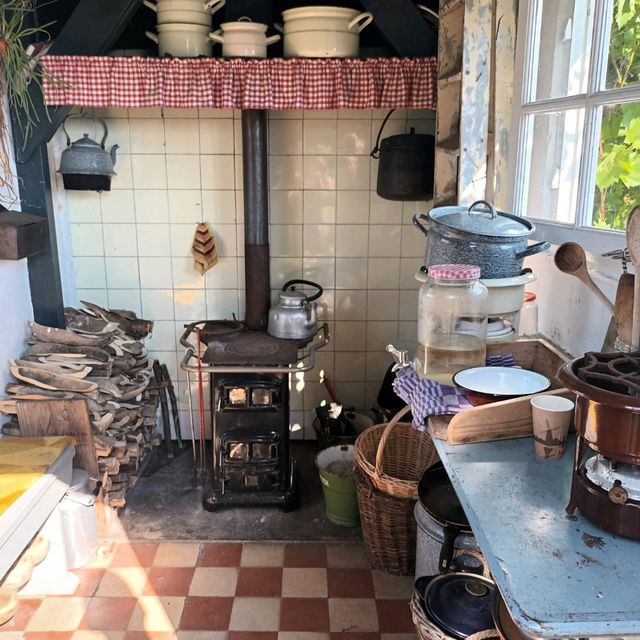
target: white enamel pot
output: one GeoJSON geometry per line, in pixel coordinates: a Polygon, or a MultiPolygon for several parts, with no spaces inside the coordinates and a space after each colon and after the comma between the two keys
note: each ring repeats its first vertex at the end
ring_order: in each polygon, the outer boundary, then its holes
{"type": "Polygon", "coordinates": [[[143,0],[144,5],[156,12],[158,16],[157,24],[168,23],[210,24],[210,16],[225,5],[226,0],[158,0],[154,3],[153,0],[143,0]]]}
{"type": "Polygon", "coordinates": [[[222,23],[221,28],[210,35],[211,39],[222,44],[222,56],[227,57],[244,57],[265,58],[267,54],[267,46],[280,40],[280,35],[266,36],[267,25],[251,22],[249,18],[241,18],[237,21],[222,23]]]}
{"type": "Polygon", "coordinates": [[[300,57],[333,57],[340,58],[357,57],[359,49],[359,33],[374,20],[371,12],[362,12],[352,9],[339,7],[311,6],[287,10],[282,13],[284,24],[282,30],[284,34],[283,52],[285,58],[300,57]]]}
{"type": "Polygon", "coordinates": [[[145,35],[158,44],[159,56],[171,55],[175,57],[192,57],[205,56],[210,57],[212,53],[212,44],[210,38],[210,29],[208,25],[194,25],[178,23],[174,24],[158,24],[158,34],[146,31],[145,35]]]}

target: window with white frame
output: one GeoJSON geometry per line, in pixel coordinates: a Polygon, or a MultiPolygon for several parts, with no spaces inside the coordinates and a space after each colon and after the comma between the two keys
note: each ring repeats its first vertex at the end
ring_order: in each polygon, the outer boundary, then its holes
{"type": "Polygon", "coordinates": [[[542,228],[559,232],[572,228],[586,236],[605,238],[602,230],[624,230],[629,211],[640,202],[640,0],[520,0],[519,11],[517,66],[521,73],[516,79],[514,98],[514,123],[518,141],[514,189],[514,209],[518,214],[540,220],[542,228]]]}

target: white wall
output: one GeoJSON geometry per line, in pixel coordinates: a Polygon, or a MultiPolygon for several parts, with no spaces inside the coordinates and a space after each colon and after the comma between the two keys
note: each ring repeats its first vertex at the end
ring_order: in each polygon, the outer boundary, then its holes
{"type": "MultiPolygon", "coordinates": [[[[120,145],[111,192],[101,193],[70,191],[56,195],[59,234],[64,234],[62,217],[67,199],[76,289],[65,287],[66,303],[76,305],[82,298],[106,306],[131,309],[157,323],[148,345],[153,355],[166,362],[174,380],[178,382],[182,409],[187,410],[186,376],[177,366],[185,351],[176,343],[185,323],[206,318],[244,317],[243,205],[240,112],[213,110],[89,110],[88,116],[105,116],[110,132],[107,145],[120,145]],[[211,224],[221,261],[203,277],[194,270],[190,250],[197,222],[204,220],[211,224]]],[[[424,257],[424,238],[411,224],[411,216],[428,204],[385,201],[376,195],[377,162],[368,156],[386,110],[270,113],[270,234],[272,298],[287,279],[302,278],[318,281],[326,290],[320,302],[333,337],[329,348],[318,354],[316,369],[292,390],[292,421],[305,427],[293,435],[310,437],[315,408],[327,394],[319,379],[322,370],[331,378],[342,401],[359,409],[371,407],[390,359],[384,350],[387,343],[416,339],[417,285],[413,277],[424,257]]],[[[416,127],[417,132],[433,132],[433,111],[396,111],[386,125],[384,137],[416,127]]],[[[73,140],[88,132],[97,141],[102,135],[101,125],[90,117],[66,121],[73,140]]],[[[59,131],[54,142],[57,167],[62,136],[59,131]]]]}
{"type": "MultiPolygon", "coordinates": [[[[553,255],[557,247],[553,246],[551,251],[527,259],[525,265],[532,268],[537,277],[537,282],[527,288],[537,294],[540,333],[548,337],[553,342],[572,355],[577,357],[590,350],[600,351],[611,317],[610,313],[589,289],[576,278],[559,272],[553,261],[553,255]]],[[[587,254],[589,270],[594,281],[613,302],[618,279],[622,271],[620,262],[592,254],[587,254]]],[[[567,241],[570,241],[570,231],[567,235],[567,241]]],[[[622,238],[620,246],[625,246],[622,238]]]]}
{"type": "MultiPolygon", "coordinates": [[[[33,313],[28,276],[27,259],[19,261],[8,261],[0,260],[0,395],[3,395],[6,384],[14,379],[9,374],[8,363],[9,359],[19,356],[24,351],[24,341],[27,335],[26,322],[33,319],[33,313]]],[[[19,210],[18,206],[9,202],[9,194],[0,190],[0,202],[8,208],[14,210],[19,210]]],[[[6,422],[6,416],[0,414],[0,423],[6,422]]],[[[7,150],[13,148],[10,139],[6,145],[7,150]]],[[[15,165],[12,158],[12,170],[15,177],[15,165]]],[[[2,104],[3,111],[7,115],[6,104],[2,104]]]]}

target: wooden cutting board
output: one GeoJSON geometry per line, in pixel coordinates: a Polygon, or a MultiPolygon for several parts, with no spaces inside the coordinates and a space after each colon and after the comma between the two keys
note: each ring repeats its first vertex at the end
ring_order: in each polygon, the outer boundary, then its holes
{"type": "Polygon", "coordinates": [[[100,477],[89,415],[86,401],[82,399],[71,400],[46,400],[38,401],[16,400],[16,406],[21,435],[28,437],[53,436],[73,436],[77,442],[74,460],[74,467],[84,469],[91,478],[96,480],[100,477]]]}
{"type": "MultiPolygon", "coordinates": [[[[527,396],[476,407],[462,412],[454,416],[441,416],[430,418],[430,423],[435,435],[453,445],[466,444],[531,436],[533,432],[531,407],[530,400],[533,396],[527,396]]],[[[575,395],[565,388],[545,392],[545,395],[559,395],[575,401],[575,395]]]]}

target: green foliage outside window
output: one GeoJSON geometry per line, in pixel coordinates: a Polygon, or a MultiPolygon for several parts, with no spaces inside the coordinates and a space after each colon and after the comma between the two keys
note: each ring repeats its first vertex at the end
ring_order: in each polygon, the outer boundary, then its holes
{"type": "MultiPolygon", "coordinates": [[[[599,147],[593,217],[593,225],[599,228],[624,229],[631,209],[640,202],[640,103],[628,103],[604,108],[599,147]]],[[[616,0],[613,15],[606,83],[607,89],[619,88],[640,83],[640,0],[616,0]]]]}

